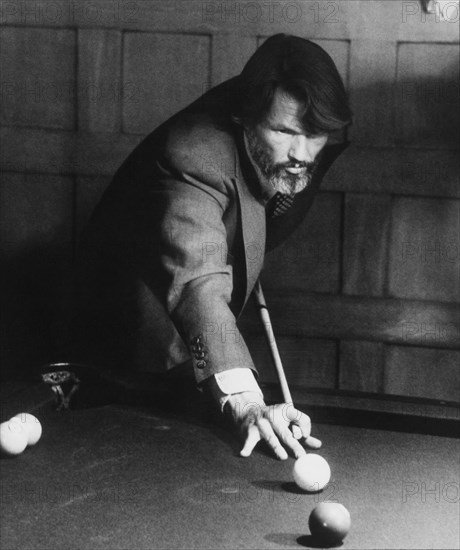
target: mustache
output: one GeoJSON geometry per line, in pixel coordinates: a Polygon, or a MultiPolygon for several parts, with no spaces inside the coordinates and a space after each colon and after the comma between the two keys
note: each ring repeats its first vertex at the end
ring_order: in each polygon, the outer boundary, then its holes
{"type": "Polygon", "coordinates": [[[298,168],[305,169],[309,172],[313,171],[317,164],[316,162],[307,163],[305,162],[296,162],[290,161],[292,162],[284,163],[280,163],[276,164],[276,168],[278,169],[283,168],[298,168]]]}

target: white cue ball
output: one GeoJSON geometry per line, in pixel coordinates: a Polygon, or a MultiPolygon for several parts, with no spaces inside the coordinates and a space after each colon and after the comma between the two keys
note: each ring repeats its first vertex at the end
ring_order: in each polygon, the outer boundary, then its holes
{"type": "Polygon", "coordinates": [[[328,463],[324,458],[319,455],[310,453],[297,459],[294,464],[293,471],[293,476],[296,484],[302,489],[306,491],[313,492],[321,490],[328,484],[331,476],[331,471],[328,463]]]}
{"type": "Polygon", "coordinates": [[[11,421],[0,423],[0,450],[2,455],[10,456],[14,456],[22,453],[27,446],[28,436],[27,432],[24,426],[17,422],[13,422],[11,421]]]}
{"type": "Polygon", "coordinates": [[[14,416],[11,421],[17,422],[22,424],[26,431],[28,435],[28,445],[31,446],[35,445],[40,439],[42,434],[42,427],[40,421],[36,417],[29,413],[22,412],[14,416]]]}

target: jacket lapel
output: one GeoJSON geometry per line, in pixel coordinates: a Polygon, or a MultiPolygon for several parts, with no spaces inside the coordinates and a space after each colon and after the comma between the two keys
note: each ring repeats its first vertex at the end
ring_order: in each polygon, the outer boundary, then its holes
{"type": "Polygon", "coordinates": [[[265,210],[264,206],[253,196],[245,182],[237,178],[235,182],[240,206],[243,241],[246,272],[246,287],[244,303],[245,305],[258,278],[263,266],[265,250],[266,227],[265,210]]]}
{"type": "Polygon", "coordinates": [[[260,186],[254,170],[246,153],[242,129],[238,128],[235,136],[238,150],[238,160],[236,164],[235,185],[237,192],[241,215],[241,222],[246,272],[246,282],[245,297],[243,307],[246,303],[258,278],[263,266],[266,241],[266,221],[265,208],[262,200],[258,197],[260,193],[260,186]]]}

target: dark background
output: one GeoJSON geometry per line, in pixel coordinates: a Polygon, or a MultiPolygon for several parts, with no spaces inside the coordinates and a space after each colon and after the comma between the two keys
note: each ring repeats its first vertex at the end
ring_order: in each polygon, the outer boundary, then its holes
{"type": "MultiPolygon", "coordinates": [[[[142,1],[91,0],[75,3],[57,0],[2,2],[0,9],[1,132],[0,218],[2,269],[1,378],[19,377],[37,371],[44,362],[64,360],[60,352],[71,295],[74,256],[80,230],[117,167],[144,135],[207,89],[238,73],[259,43],[274,33],[285,32],[311,39],[327,50],[335,61],[349,91],[356,119],[348,137],[353,144],[329,173],[308,218],[289,241],[267,257],[263,284],[289,383],[306,389],[343,390],[460,402],[459,223],[458,147],[459,137],[459,48],[458,11],[452,1],[442,22],[436,14],[426,15],[417,1],[258,2],[142,1]]],[[[264,339],[251,307],[240,322],[264,381],[275,381],[264,339]]],[[[217,164],[204,170],[224,170],[217,164]]]]}

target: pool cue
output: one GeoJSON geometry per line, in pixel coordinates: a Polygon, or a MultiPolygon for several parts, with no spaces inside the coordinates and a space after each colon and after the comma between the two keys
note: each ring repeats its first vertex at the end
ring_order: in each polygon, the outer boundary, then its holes
{"type": "MultiPolygon", "coordinates": [[[[253,291],[254,296],[259,314],[259,317],[263,326],[266,339],[268,343],[272,358],[281,388],[283,399],[286,403],[294,404],[292,398],[288,385],[281,359],[273,332],[269,313],[261,286],[260,280],[257,281],[253,291]]],[[[293,424],[292,429],[293,434],[296,439],[300,439],[302,436],[299,426],[293,424]]]]}

